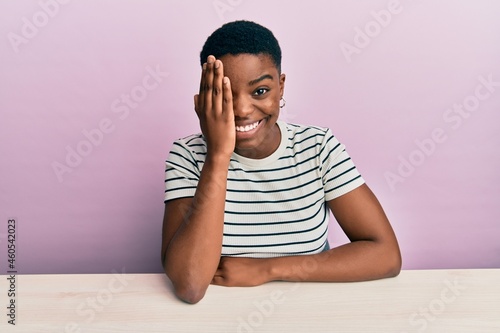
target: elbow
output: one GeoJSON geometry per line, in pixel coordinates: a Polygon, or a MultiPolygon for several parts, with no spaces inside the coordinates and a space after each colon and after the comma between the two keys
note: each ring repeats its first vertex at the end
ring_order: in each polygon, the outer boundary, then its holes
{"type": "Polygon", "coordinates": [[[190,304],[196,304],[203,298],[210,283],[210,281],[203,281],[196,272],[180,271],[168,263],[163,256],[162,261],[164,272],[172,283],[174,294],[181,300],[190,304]]]}
{"type": "Polygon", "coordinates": [[[391,251],[387,258],[386,277],[389,278],[395,277],[399,275],[401,271],[402,265],[402,259],[401,254],[399,248],[395,248],[397,249],[391,251]]]}
{"type": "Polygon", "coordinates": [[[183,286],[181,287],[174,287],[176,296],[181,300],[189,304],[195,304],[199,302],[204,296],[206,291],[206,288],[198,287],[183,286]]]}
{"type": "Polygon", "coordinates": [[[389,267],[387,271],[386,276],[387,278],[391,278],[395,277],[399,275],[401,271],[401,263],[397,264],[395,264],[389,267]]]}
{"type": "Polygon", "coordinates": [[[208,285],[203,284],[198,281],[193,281],[189,279],[184,276],[177,276],[174,274],[169,274],[168,269],[165,269],[165,273],[172,283],[173,287],[173,291],[176,296],[181,300],[189,304],[195,304],[199,302],[204,296],[208,287],[208,285]]]}

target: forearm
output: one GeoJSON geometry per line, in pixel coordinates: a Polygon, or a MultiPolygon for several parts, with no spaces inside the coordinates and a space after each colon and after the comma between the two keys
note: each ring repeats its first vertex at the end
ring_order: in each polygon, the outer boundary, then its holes
{"type": "Polygon", "coordinates": [[[229,158],[207,157],[200,178],[195,195],[190,206],[184,209],[184,215],[182,223],[171,240],[165,254],[165,271],[173,283],[175,288],[181,293],[188,294],[188,298],[200,299],[211,281],[219,263],[221,253],[226,189],[229,158]],[[202,295],[189,296],[193,293],[198,294],[202,293],[202,295]]]}
{"type": "Polygon", "coordinates": [[[401,260],[398,247],[387,244],[367,240],[365,241],[355,241],[321,253],[312,255],[279,257],[268,259],[267,266],[270,280],[332,282],[349,282],[371,280],[395,276],[400,272],[401,260]]]}

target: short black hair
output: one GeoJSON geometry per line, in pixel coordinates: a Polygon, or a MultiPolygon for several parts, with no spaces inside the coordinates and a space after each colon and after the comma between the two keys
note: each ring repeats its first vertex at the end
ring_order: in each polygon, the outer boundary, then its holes
{"type": "Polygon", "coordinates": [[[219,58],[227,54],[236,55],[240,54],[269,55],[277,68],[279,73],[281,73],[281,49],[277,40],[271,31],[267,28],[254,22],[245,20],[239,20],[224,24],[210,35],[207,39],[200,53],[200,61],[201,65],[206,62],[209,55],[219,58]]]}

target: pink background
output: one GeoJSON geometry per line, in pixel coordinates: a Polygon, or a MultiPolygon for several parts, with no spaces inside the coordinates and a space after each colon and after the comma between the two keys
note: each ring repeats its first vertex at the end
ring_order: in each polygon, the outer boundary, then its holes
{"type": "MultiPolygon", "coordinates": [[[[0,246],[6,254],[7,218],[17,218],[17,268],[20,273],[108,273],[115,269],[130,272],[161,272],[160,253],[164,182],[164,161],[174,139],[199,131],[192,100],[199,84],[199,50],[208,35],[225,22],[240,19],[254,20],[272,29],[283,47],[283,70],[287,75],[283,121],[329,126],[350,153],[364,177],[382,203],[399,237],[405,269],[500,267],[500,166],[499,147],[500,115],[500,1],[427,1],[278,1],[256,0],[184,1],[66,1],[0,1],[0,222],[0,246]]],[[[339,228],[333,225],[329,236],[333,247],[347,241],[339,228]]],[[[6,269],[6,255],[2,255],[1,268],[6,269]]]]}

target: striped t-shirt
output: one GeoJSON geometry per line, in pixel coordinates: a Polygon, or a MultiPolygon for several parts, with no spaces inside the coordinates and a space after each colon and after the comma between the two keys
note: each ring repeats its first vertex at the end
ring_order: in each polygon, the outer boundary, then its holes
{"type": "MultiPolygon", "coordinates": [[[[262,258],[291,255],[320,253],[327,244],[329,213],[327,202],[348,192],[363,184],[364,181],[344,147],[327,128],[287,124],[278,120],[282,139],[279,147],[273,154],[263,159],[249,159],[233,153],[229,163],[223,234],[222,255],[262,258]]],[[[200,133],[175,141],[166,162],[166,179],[165,202],[179,198],[194,196],[207,151],[205,138],[200,133]]]]}

